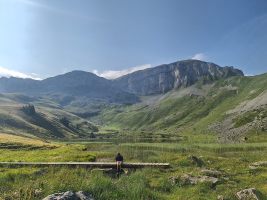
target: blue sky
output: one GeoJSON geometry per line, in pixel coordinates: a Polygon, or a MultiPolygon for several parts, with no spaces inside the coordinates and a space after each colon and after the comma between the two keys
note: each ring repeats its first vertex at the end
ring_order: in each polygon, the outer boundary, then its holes
{"type": "Polygon", "coordinates": [[[254,75],[267,72],[267,0],[262,0],[0,0],[0,75],[24,77],[43,78],[63,73],[77,69],[94,72],[105,77],[112,78],[136,70],[184,59],[194,58],[213,62],[223,66],[235,66],[243,70],[245,74],[254,75]]]}

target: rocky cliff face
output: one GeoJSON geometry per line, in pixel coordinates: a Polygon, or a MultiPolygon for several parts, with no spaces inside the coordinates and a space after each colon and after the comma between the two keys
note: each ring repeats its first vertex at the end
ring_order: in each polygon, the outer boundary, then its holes
{"type": "Polygon", "coordinates": [[[179,61],[174,63],[162,65],[156,67],[143,70],[132,73],[119,78],[113,81],[114,85],[124,90],[135,94],[142,95],[147,95],[164,93],[176,88],[185,87],[189,86],[196,83],[198,81],[207,82],[220,79],[221,78],[226,78],[232,76],[243,76],[243,71],[239,70],[232,67],[221,67],[213,63],[210,63],[197,60],[186,60],[184,61],[179,61]]]}

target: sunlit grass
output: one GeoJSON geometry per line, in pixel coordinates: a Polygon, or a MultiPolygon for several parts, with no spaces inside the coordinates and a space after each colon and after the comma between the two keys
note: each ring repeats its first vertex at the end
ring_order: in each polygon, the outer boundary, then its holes
{"type": "Polygon", "coordinates": [[[226,198],[233,199],[235,192],[248,187],[256,187],[263,195],[267,195],[266,181],[267,171],[265,167],[254,170],[249,169],[249,165],[254,162],[266,159],[267,151],[267,143],[217,144],[219,143],[200,143],[192,144],[185,141],[173,143],[159,143],[138,142],[134,143],[100,142],[91,142],[85,141],[80,143],[78,141],[65,143],[50,143],[56,147],[49,149],[10,149],[4,148],[0,150],[0,161],[42,161],[46,162],[53,161],[113,161],[117,152],[121,152],[127,162],[167,162],[171,164],[171,169],[159,170],[161,169],[147,169],[132,171],[130,170],[128,175],[122,175],[120,179],[115,179],[96,170],[80,168],[54,167],[33,168],[29,167],[17,168],[0,167],[0,198],[19,199],[23,200],[34,199],[41,199],[49,194],[71,190],[76,192],[81,190],[91,194],[97,199],[137,199],[188,199],[192,200],[205,199],[216,199],[218,195],[222,195],[226,198]],[[171,184],[169,177],[178,176],[188,173],[198,176],[202,168],[221,170],[227,179],[220,182],[215,189],[211,189],[209,184],[199,184],[192,186],[183,186],[171,184]],[[191,155],[197,156],[203,160],[204,166],[201,168],[194,164],[190,158],[191,155]]]}

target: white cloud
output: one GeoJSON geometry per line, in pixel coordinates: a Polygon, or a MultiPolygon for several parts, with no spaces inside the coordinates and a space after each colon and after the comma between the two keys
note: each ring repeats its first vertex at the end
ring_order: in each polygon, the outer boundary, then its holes
{"type": "Polygon", "coordinates": [[[30,74],[27,74],[17,71],[5,68],[1,66],[0,67],[0,77],[4,76],[6,77],[10,77],[25,78],[29,78],[37,80],[41,80],[40,79],[37,74],[31,73],[33,74],[28,75],[30,74]]]}
{"type": "Polygon", "coordinates": [[[207,56],[203,53],[198,53],[194,55],[194,57],[193,55],[191,59],[199,60],[203,61],[207,60],[207,56]]]}
{"type": "Polygon", "coordinates": [[[136,71],[141,70],[148,68],[151,68],[152,67],[151,64],[147,64],[143,65],[137,66],[134,67],[122,70],[108,70],[101,72],[100,72],[97,70],[93,70],[93,73],[101,77],[103,77],[109,79],[115,79],[119,77],[123,76],[136,71]]]}
{"type": "Polygon", "coordinates": [[[256,76],[253,74],[243,74],[246,76],[256,76]]]}

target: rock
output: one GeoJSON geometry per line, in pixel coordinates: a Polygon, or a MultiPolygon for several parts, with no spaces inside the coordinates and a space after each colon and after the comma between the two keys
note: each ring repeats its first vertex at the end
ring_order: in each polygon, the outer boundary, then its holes
{"type": "Polygon", "coordinates": [[[259,200],[261,199],[257,196],[257,192],[255,188],[248,188],[250,189],[245,189],[240,191],[236,193],[236,197],[240,200],[259,200]]]}
{"type": "Polygon", "coordinates": [[[222,195],[218,195],[217,198],[217,200],[224,200],[224,197],[222,195]]]}
{"type": "Polygon", "coordinates": [[[202,171],[201,169],[201,174],[212,177],[220,177],[222,174],[222,172],[215,170],[203,169],[202,171]]]}
{"type": "Polygon", "coordinates": [[[219,179],[214,177],[206,176],[202,176],[198,178],[198,181],[202,183],[205,182],[209,182],[213,184],[214,185],[216,185],[219,181],[219,179]]]}
{"type": "Polygon", "coordinates": [[[173,185],[178,184],[182,186],[185,185],[196,185],[198,183],[211,183],[213,187],[214,186],[219,182],[219,179],[214,177],[206,176],[193,176],[189,174],[185,174],[179,177],[171,177],[170,180],[173,185]]]}
{"type": "Polygon", "coordinates": [[[82,191],[78,191],[80,192],[76,192],[76,195],[78,199],[83,200],[93,200],[92,196],[88,195],[87,195],[82,191]]]}
{"type": "Polygon", "coordinates": [[[261,161],[253,163],[248,167],[251,169],[255,169],[259,167],[267,167],[267,161],[261,161]]]}
{"type": "Polygon", "coordinates": [[[34,192],[35,195],[37,196],[41,194],[42,193],[42,189],[35,189],[34,192]]]}
{"type": "Polygon", "coordinates": [[[75,193],[71,191],[66,191],[68,192],[57,193],[50,195],[44,198],[43,200],[94,200],[94,198],[90,195],[88,195],[81,191],[75,193]]]}
{"type": "Polygon", "coordinates": [[[198,167],[202,167],[204,165],[204,161],[200,158],[196,157],[198,156],[191,155],[190,157],[189,155],[189,158],[193,163],[194,164],[198,166],[198,167]]]}
{"type": "Polygon", "coordinates": [[[181,176],[180,179],[180,183],[183,185],[193,185],[197,184],[198,180],[198,178],[196,177],[190,176],[192,175],[185,174],[181,176]]]}

